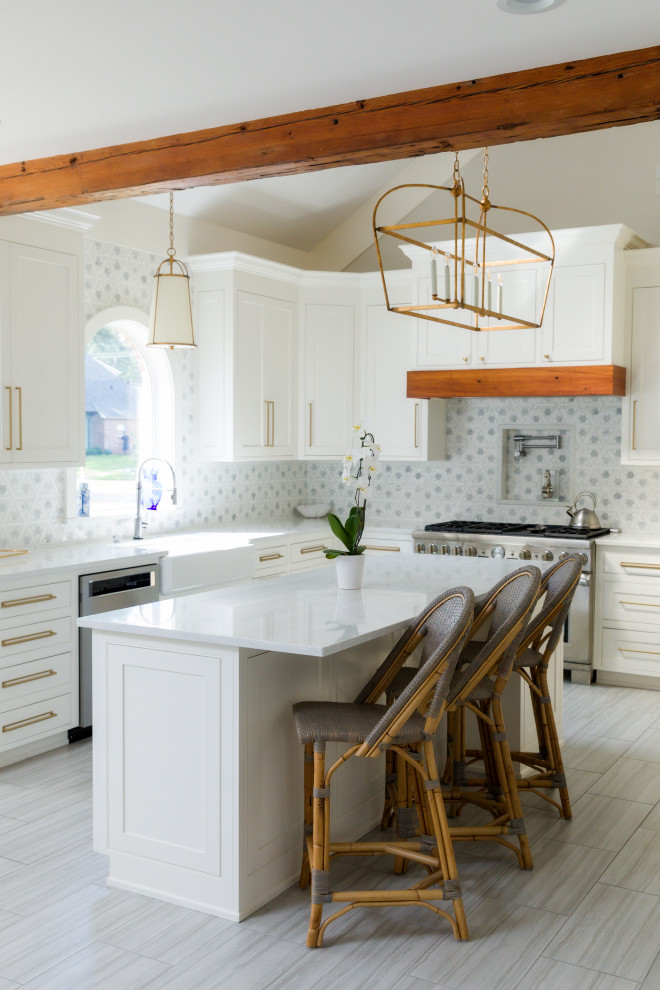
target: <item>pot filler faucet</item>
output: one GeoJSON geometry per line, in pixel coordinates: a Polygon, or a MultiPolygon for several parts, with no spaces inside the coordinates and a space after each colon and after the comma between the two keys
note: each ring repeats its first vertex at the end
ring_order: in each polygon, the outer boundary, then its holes
{"type": "Polygon", "coordinates": [[[138,469],[137,476],[137,500],[136,515],[134,533],[134,539],[139,540],[143,539],[143,528],[147,526],[146,520],[143,522],[141,517],[142,479],[142,472],[145,465],[151,462],[157,461],[168,467],[171,473],[172,477],[171,500],[173,505],[177,505],[177,496],[176,479],[174,469],[168,461],[159,457],[149,457],[142,462],[138,469]]]}

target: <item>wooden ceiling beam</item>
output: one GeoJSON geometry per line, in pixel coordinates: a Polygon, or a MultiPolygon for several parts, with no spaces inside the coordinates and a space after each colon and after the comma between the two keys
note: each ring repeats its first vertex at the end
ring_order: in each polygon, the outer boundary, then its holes
{"type": "Polygon", "coordinates": [[[187,187],[220,184],[354,164],[407,158],[419,155],[535,139],[660,119],[660,45],[643,49],[461,82],[139,142],[0,166],[0,215],[55,208],[187,187]]]}

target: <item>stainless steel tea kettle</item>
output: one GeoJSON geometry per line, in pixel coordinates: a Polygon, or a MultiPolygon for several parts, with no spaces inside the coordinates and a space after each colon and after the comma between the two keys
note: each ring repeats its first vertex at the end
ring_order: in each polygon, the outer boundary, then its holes
{"type": "Polygon", "coordinates": [[[601,528],[600,520],[595,512],[596,502],[596,497],[592,492],[583,491],[576,495],[573,505],[567,508],[567,513],[571,518],[570,526],[577,528],[601,528]],[[577,509],[578,500],[585,496],[591,498],[593,502],[593,509],[582,508],[577,509]]]}

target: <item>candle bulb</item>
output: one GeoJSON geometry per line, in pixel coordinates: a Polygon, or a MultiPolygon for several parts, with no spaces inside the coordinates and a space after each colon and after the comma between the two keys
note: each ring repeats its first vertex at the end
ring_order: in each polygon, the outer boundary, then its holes
{"type": "Polygon", "coordinates": [[[480,299],[479,278],[477,266],[475,265],[473,268],[473,304],[476,308],[480,308],[480,299]]]}
{"type": "Polygon", "coordinates": [[[450,300],[451,295],[450,284],[450,270],[449,265],[450,264],[446,263],[444,269],[444,296],[446,300],[450,300]]]}
{"type": "Polygon", "coordinates": [[[431,294],[433,298],[437,297],[437,269],[435,253],[435,249],[433,249],[431,255],[431,294]]]}
{"type": "Polygon", "coordinates": [[[498,274],[497,295],[497,312],[502,315],[503,309],[503,291],[502,278],[501,274],[498,274]]]}
{"type": "Polygon", "coordinates": [[[486,291],[486,308],[490,311],[492,311],[492,280],[489,272],[488,277],[486,291]]]}

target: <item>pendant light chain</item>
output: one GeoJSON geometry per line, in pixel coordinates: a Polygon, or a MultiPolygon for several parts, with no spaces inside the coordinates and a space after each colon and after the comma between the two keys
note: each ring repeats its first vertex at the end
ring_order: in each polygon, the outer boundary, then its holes
{"type": "Polygon", "coordinates": [[[489,156],[487,147],[485,147],[483,153],[483,173],[482,196],[482,203],[485,204],[487,209],[490,205],[489,199],[488,168],[489,156]]]}
{"type": "Polygon", "coordinates": [[[170,246],[167,253],[171,260],[173,259],[176,253],[174,246],[174,237],[173,233],[174,227],[173,194],[173,192],[170,192],[169,219],[170,246]]]}

